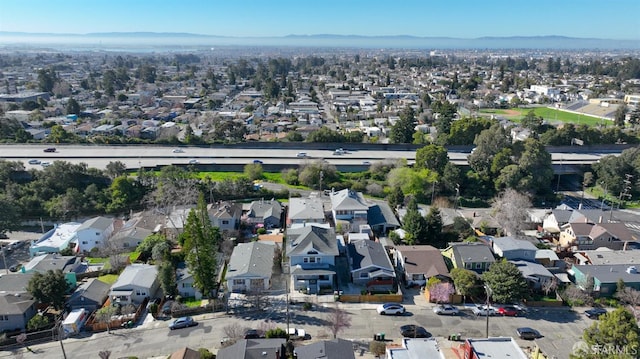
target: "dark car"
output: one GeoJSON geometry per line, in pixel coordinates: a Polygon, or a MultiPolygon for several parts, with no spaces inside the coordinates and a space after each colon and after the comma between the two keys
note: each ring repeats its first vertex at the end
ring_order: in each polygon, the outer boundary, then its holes
{"type": "Polygon", "coordinates": [[[594,308],[587,310],[584,312],[587,317],[593,319],[597,319],[601,316],[607,313],[606,309],[602,308],[594,308]]]}
{"type": "Polygon", "coordinates": [[[189,327],[196,326],[199,324],[195,321],[194,321],[192,317],[181,317],[176,319],[170,324],[169,325],[169,329],[171,330],[184,328],[189,327]]]}
{"type": "Polygon", "coordinates": [[[42,151],[47,152],[56,152],[56,148],[52,147],[48,148],[46,148],[42,151]]]}
{"type": "Polygon", "coordinates": [[[502,315],[503,316],[516,316],[520,315],[520,312],[516,307],[512,306],[503,306],[499,308],[498,309],[498,314],[502,315]]]}
{"type": "Polygon", "coordinates": [[[166,315],[170,315],[172,312],[172,308],[174,301],[167,301],[163,304],[162,309],[162,314],[166,315]]]}
{"type": "Polygon", "coordinates": [[[530,340],[536,339],[542,337],[542,336],[537,330],[527,327],[523,327],[521,328],[517,328],[517,331],[516,329],[518,335],[521,339],[530,340]]]}
{"type": "Polygon", "coordinates": [[[400,327],[401,334],[403,337],[414,338],[427,338],[431,337],[431,334],[423,327],[416,325],[411,324],[409,325],[404,325],[400,327]]]}
{"type": "Polygon", "coordinates": [[[244,339],[257,339],[262,338],[262,336],[260,332],[256,329],[250,329],[245,332],[244,339]]]}
{"type": "Polygon", "coordinates": [[[263,164],[263,161],[259,160],[255,159],[257,160],[253,160],[253,163],[256,164],[263,164]]]}

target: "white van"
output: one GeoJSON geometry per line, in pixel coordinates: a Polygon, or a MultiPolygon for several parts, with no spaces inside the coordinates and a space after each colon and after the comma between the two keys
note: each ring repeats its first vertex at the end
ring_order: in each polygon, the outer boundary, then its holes
{"type": "Polygon", "coordinates": [[[308,157],[307,153],[305,152],[298,152],[296,156],[299,158],[304,158],[308,157]]]}

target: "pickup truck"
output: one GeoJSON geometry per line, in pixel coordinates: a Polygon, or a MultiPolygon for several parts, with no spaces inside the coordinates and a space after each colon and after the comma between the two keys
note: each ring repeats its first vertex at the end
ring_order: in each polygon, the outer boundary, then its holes
{"type": "Polygon", "coordinates": [[[291,340],[303,340],[310,339],[310,335],[306,333],[307,332],[303,329],[297,328],[289,328],[289,332],[288,332],[290,341],[291,340]]]}

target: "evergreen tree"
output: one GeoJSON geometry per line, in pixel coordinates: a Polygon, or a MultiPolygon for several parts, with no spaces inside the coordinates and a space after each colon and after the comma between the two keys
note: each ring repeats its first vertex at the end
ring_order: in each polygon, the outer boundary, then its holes
{"type": "Polygon", "coordinates": [[[184,241],[184,245],[183,249],[186,262],[194,279],[194,286],[206,297],[210,296],[216,285],[216,273],[217,269],[216,256],[218,246],[221,239],[221,235],[218,227],[213,227],[209,219],[204,196],[200,194],[197,207],[191,210],[187,218],[183,233],[184,241]]]}
{"type": "Polygon", "coordinates": [[[430,244],[435,245],[439,240],[442,233],[443,222],[441,214],[438,208],[434,206],[431,206],[429,212],[426,217],[425,220],[426,227],[425,232],[425,240],[420,244],[430,244]]]}
{"type": "Polygon", "coordinates": [[[409,106],[407,106],[400,115],[400,119],[392,126],[390,136],[390,140],[394,143],[412,143],[413,139],[413,135],[415,131],[415,122],[416,124],[415,115],[413,109],[409,106]]]}
{"type": "Polygon", "coordinates": [[[403,219],[403,228],[406,232],[405,242],[410,245],[417,243],[423,243],[426,241],[427,233],[427,225],[426,220],[418,210],[417,202],[415,198],[412,198],[408,204],[407,211],[403,219]]]}

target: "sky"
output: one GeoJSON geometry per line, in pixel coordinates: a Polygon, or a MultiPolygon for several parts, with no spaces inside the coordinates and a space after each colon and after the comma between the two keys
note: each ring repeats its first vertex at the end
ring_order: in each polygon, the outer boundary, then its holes
{"type": "Polygon", "coordinates": [[[83,34],[101,32],[171,32],[240,37],[258,37],[326,34],[376,36],[383,35],[407,35],[430,37],[474,38],[488,36],[543,36],[554,35],[571,37],[628,40],[640,40],[640,0],[463,0],[317,0],[313,1],[291,0],[12,0],[0,0],[0,31],[39,33],[83,34]]]}

